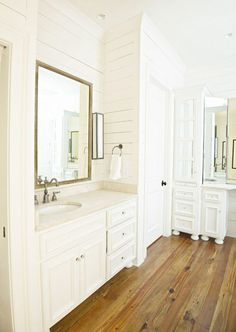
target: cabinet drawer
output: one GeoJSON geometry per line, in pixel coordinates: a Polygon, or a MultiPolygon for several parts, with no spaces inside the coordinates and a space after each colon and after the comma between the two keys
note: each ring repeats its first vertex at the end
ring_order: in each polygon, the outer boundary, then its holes
{"type": "Polygon", "coordinates": [[[194,202],[186,201],[175,200],[174,203],[174,210],[176,214],[179,214],[191,217],[192,216],[195,214],[195,204],[194,202]]]}
{"type": "Polygon", "coordinates": [[[107,256],[107,278],[111,277],[117,273],[123,268],[132,260],[135,258],[135,246],[134,242],[131,242],[126,245],[112,254],[107,256]]]}
{"type": "Polygon", "coordinates": [[[78,244],[78,240],[82,242],[86,240],[86,236],[94,232],[101,232],[105,233],[106,217],[105,212],[97,214],[82,218],[69,225],[64,225],[58,229],[54,229],[50,231],[40,234],[39,239],[40,253],[41,259],[45,259],[60,253],[78,244]]]}
{"type": "Polygon", "coordinates": [[[192,233],[193,232],[194,220],[194,219],[181,216],[174,215],[176,216],[173,217],[174,221],[174,229],[180,230],[180,231],[192,233]]]}
{"type": "Polygon", "coordinates": [[[203,199],[204,201],[209,202],[220,203],[221,201],[222,193],[214,191],[204,191],[203,194],[203,199]]]}
{"type": "Polygon", "coordinates": [[[176,187],[174,190],[174,198],[176,199],[183,200],[187,200],[194,201],[196,198],[196,189],[190,188],[186,188],[176,187]]]}
{"type": "Polygon", "coordinates": [[[126,221],[108,230],[107,235],[107,249],[108,253],[110,253],[118,249],[128,242],[134,239],[135,235],[135,218],[133,218],[126,221]]]}
{"type": "Polygon", "coordinates": [[[107,227],[110,228],[128,219],[135,217],[136,213],[136,203],[134,202],[128,202],[130,203],[125,203],[108,210],[107,215],[107,227]]]}

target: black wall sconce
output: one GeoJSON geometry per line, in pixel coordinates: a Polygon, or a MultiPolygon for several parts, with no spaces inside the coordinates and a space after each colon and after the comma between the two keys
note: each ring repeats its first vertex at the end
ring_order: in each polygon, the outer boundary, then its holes
{"type": "Polygon", "coordinates": [[[93,113],[92,116],[92,159],[95,160],[100,159],[104,159],[104,114],[100,113],[93,113]]]}

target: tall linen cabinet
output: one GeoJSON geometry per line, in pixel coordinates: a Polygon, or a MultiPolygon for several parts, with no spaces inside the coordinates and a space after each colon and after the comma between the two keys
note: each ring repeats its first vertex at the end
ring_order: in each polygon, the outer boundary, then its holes
{"type": "Polygon", "coordinates": [[[190,233],[193,240],[198,240],[201,233],[201,198],[202,176],[203,150],[204,98],[206,94],[206,90],[202,86],[186,88],[175,91],[174,133],[174,151],[173,174],[173,189],[172,212],[172,224],[173,234],[177,235],[181,232],[190,233]]]}

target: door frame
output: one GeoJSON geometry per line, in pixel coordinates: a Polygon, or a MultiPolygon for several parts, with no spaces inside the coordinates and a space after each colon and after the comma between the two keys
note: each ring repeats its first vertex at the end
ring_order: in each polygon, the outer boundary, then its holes
{"type": "Polygon", "coordinates": [[[139,104],[140,108],[139,121],[139,184],[138,192],[139,194],[138,201],[138,211],[139,225],[142,224],[142,236],[139,235],[138,240],[138,256],[137,265],[139,265],[143,262],[147,255],[147,247],[145,243],[146,226],[145,219],[145,152],[145,130],[146,126],[145,113],[146,107],[147,85],[148,78],[151,72],[161,88],[166,91],[167,102],[166,105],[165,132],[165,149],[164,160],[165,178],[168,183],[163,195],[163,218],[164,222],[163,226],[163,236],[171,236],[171,219],[172,197],[173,171],[172,173],[173,165],[173,131],[174,109],[174,95],[171,89],[161,82],[158,78],[158,72],[150,63],[148,58],[143,58],[144,64],[141,69],[141,73],[140,86],[140,97],[139,104]]]}
{"type": "MultiPolygon", "coordinates": [[[[147,93],[148,84],[150,77],[154,78],[156,82],[158,87],[165,92],[166,102],[165,112],[164,127],[165,125],[164,132],[164,163],[163,161],[164,169],[164,178],[167,182],[167,186],[163,192],[163,236],[171,236],[171,220],[168,224],[168,220],[171,219],[171,213],[169,215],[168,207],[172,194],[169,190],[171,184],[172,172],[172,168],[168,162],[173,153],[168,153],[168,151],[171,151],[170,145],[173,141],[171,135],[167,135],[170,131],[171,116],[170,111],[170,93],[169,89],[162,84],[158,78],[158,73],[152,67],[151,71],[149,63],[146,68],[146,83],[145,100],[146,110],[148,106],[147,103],[147,97],[148,91],[147,93]],[[167,223],[164,223],[166,219],[167,223]]],[[[146,161],[145,163],[145,179],[146,177],[146,161]]],[[[146,236],[146,226],[145,228],[145,232],[144,236],[146,236]]],[[[145,132],[146,130],[146,124],[145,122],[145,132]]],[[[146,156],[146,150],[145,153],[146,156]]],[[[146,196],[146,191],[145,194],[146,196]]]]}
{"type": "MultiPolygon", "coordinates": [[[[9,255],[8,253],[11,311],[11,318],[13,327],[13,331],[22,331],[29,332],[33,330],[36,332],[43,330],[42,325],[40,283],[39,267],[36,259],[37,240],[35,232],[34,217],[34,192],[33,169],[34,157],[33,159],[34,143],[32,139],[34,130],[34,77],[36,41],[32,32],[34,23],[29,23],[28,29],[25,25],[17,29],[11,21],[8,26],[0,17],[0,42],[9,47],[9,88],[8,97],[9,101],[7,134],[8,138],[8,172],[7,176],[8,216],[6,233],[8,237],[8,241],[9,255]]],[[[34,13],[30,18],[33,22],[34,13]]]]}

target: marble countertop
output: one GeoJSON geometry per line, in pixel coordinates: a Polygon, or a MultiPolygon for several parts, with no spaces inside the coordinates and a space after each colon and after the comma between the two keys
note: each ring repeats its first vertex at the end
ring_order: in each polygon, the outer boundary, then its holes
{"type": "Polygon", "coordinates": [[[76,195],[60,198],[56,202],[52,202],[45,204],[41,204],[35,208],[36,231],[42,231],[50,229],[66,223],[72,222],[80,218],[104,209],[106,209],[120,203],[133,199],[137,198],[137,195],[133,194],[113,191],[103,190],[96,190],[76,195]],[[59,204],[68,203],[66,202],[77,203],[81,203],[82,206],[72,211],[64,212],[52,213],[48,214],[40,215],[40,210],[44,208],[59,204]]]}

